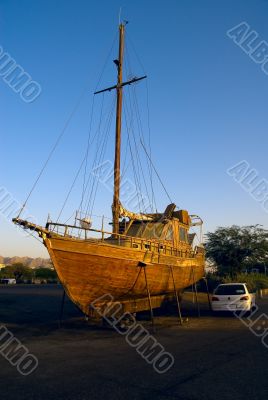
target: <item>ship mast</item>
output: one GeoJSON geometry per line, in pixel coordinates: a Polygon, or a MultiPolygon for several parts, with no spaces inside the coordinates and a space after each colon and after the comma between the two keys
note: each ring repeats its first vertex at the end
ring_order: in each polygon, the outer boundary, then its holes
{"type": "Polygon", "coordinates": [[[119,210],[120,204],[119,198],[120,194],[120,171],[121,149],[121,136],[122,114],[122,104],[123,90],[122,90],[123,70],[124,41],[125,26],[124,24],[119,24],[119,51],[118,60],[115,60],[118,68],[117,83],[117,99],[116,122],[116,129],[115,148],[114,171],[114,192],[112,209],[113,213],[113,233],[119,233],[119,220],[120,214],[119,210]]]}
{"type": "Polygon", "coordinates": [[[115,146],[114,173],[114,191],[112,208],[113,216],[113,233],[118,235],[119,231],[120,205],[120,177],[121,173],[120,169],[121,151],[121,136],[122,114],[122,109],[123,87],[127,85],[130,85],[147,77],[148,76],[136,77],[128,81],[123,82],[123,67],[124,45],[124,40],[125,26],[127,22],[119,24],[119,48],[118,59],[113,61],[117,67],[117,84],[102,90],[100,90],[94,93],[95,94],[101,93],[115,89],[116,89],[117,93],[116,123],[115,146]]]}

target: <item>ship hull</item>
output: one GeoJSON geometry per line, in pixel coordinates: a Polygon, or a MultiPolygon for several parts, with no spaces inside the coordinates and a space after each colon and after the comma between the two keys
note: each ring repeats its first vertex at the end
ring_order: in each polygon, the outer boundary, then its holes
{"type": "MultiPolygon", "coordinates": [[[[163,254],[156,254],[146,251],[136,250],[108,244],[94,240],[80,240],[63,237],[55,238],[46,238],[44,241],[50,255],[59,278],[71,300],[79,307],[84,314],[91,315],[92,303],[96,304],[101,296],[108,295],[115,301],[130,302],[134,301],[138,304],[137,299],[143,299],[147,297],[147,290],[144,269],[145,268],[149,292],[152,297],[164,299],[165,295],[174,294],[174,286],[172,272],[174,277],[176,290],[179,291],[204,277],[204,255],[200,254],[192,258],[177,257],[163,254]]],[[[142,309],[148,309],[148,302],[142,302],[142,309]]],[[[152,304],[159,306],[158,302],[152,304]]]]}

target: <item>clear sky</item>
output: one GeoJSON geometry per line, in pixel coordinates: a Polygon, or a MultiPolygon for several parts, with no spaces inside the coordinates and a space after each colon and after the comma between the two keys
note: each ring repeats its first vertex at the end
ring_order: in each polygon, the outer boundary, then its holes
{"type": "MultiPolygon", "coordinates": [[[[226,31],[244,21],[257,32],[259,40],[268,41],[268,0],[138,0],[134,1],[118,0],[0,0],[0,46],[43,87],[40,95],[33,103],[25,103],[0,77],[1,147],[0,187],[5,188],[18,202],[23,202],[82,91],[86,89],[80,105],[27,206],[28,212],[36,217],[39,223],[45,223],[48,211],[53,217],[57,216],[85,150],[93,92],[117,29],[119,8],[122,7],[122,18],[129,20],[127,32],[133,42],[148,76],[149,105],[153,160],[174,202],[193,213],[199,214],[205,222],[205,230],[214,230],[217,226],[259,224],[267,226],[268,214],[257,201],[225,171],[242,160],[246,160],[257,172],[259,179],[267,179],[268,75],[226,35],[226,31]]],[[[0,255],[9,256],[19,255],[48,256],[44,247],[32,238],[24,237],[16,231],[10,221],[0,214],[0,255]]],[[[114,48],[101,84],[105,86],[114,83],[115,69],[112,60],[117,56],[114,48]]],[[[97,213],[110,214],[111,193],[106,189],[97,204],[97,213]]],[[[163,209],[169,203],[158,182],[156,188],[159,208],[163,209]]],[[[111,139],[106,159],[112,159],[112,143],[111,139]]],[[[141,94],[145,83],[139,83],[141,94]]],[[[144,72],[137,67],[137,75],[144,72]]]]}

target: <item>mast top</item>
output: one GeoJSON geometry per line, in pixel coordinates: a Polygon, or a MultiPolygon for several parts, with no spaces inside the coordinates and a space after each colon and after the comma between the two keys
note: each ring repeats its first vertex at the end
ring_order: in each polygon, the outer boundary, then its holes
{"type": "MultiPolygon", "coordinates": [[[[104,89],[99,90],[95,92],[94,91],[94,95],[115,89],[120,89],[125,86],[127,85],[131,85],[131,84],[147,78],[147,75],[146,75],[139,77],[135,77],[125,82],[119,82],[118,80],[117,84],[104,89]]],[[[125,26],[130,22],[126,20],[123,20],[121,23],[121,9],[120,7],[119,22],[119,29],[120,31],[124,31],[125,26]]],[[[115,60],[113,60],[118,69],[119,67],[119,60],[117,59],[115,60]]],[[[122,71],[123,65],[121,65],[121,73],[122,71]]],[[[123,43],[121,43],[122,45],[123,48],[123,43]]]]}

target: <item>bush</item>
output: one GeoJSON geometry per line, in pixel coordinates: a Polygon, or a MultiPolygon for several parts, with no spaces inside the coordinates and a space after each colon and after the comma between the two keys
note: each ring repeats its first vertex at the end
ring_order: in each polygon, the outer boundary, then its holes
{"type": "MultiPolygon", "coordinates": [[[[224,277],[221,277],[215,274],[208,273],[206,277],[208,282],[209,293],[213,291],[219,284],[224,283],[228,283],[237,282],[246,283],[250,291],[256,291],[262,289],[268,288],[268,276],[261,274],[243,274],[245,273],[237,274],[234,278],[229,275],[224,277]]],[[[200,290],[206,291],[205,284],[200,282],[200,290]]]]}
{"type": "Polygon", "coordinates": [[[230,276],[223,278],[223,283],[240,282],[246,283],[249,289],[255,291],[261,289],[263,289],[268,288],[268,277],[262,274],[246,274],[240,273],[242,274],[238,274],[233,280],[230,276]]]}
{"type": "Polygon", "coordinates": [[[55,270],[52,270],[48,268],[41,267],[35,270],[35,278],[40,279],[46,281],[50,280],[51,281],[56,281],[57,279],[57,275],[55,270]]]}

